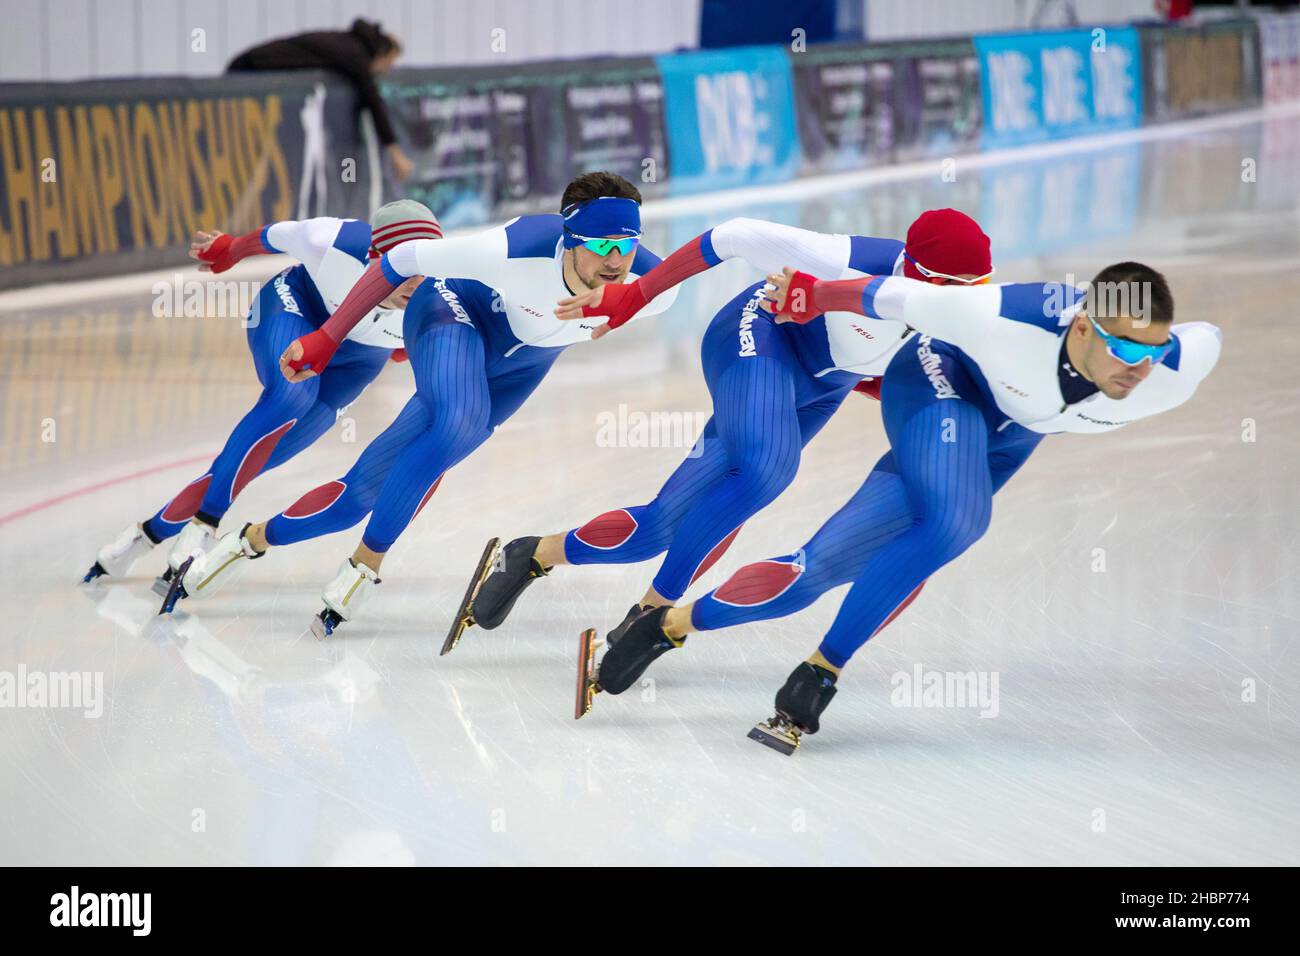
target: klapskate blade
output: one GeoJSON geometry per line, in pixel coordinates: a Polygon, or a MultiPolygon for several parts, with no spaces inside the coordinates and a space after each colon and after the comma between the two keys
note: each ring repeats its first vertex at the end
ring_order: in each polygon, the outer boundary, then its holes
{"type": "Polygon", "coordinates": [[[770,748],[788,756],[793,754],[799,747],[799,737],[791,732],[774,726],[770,721],[764,721],[754,726],[747,734],[748,738],[759,742],[770,748]]]}
{"type": "Polygon", "coordinates": [[[440,656],[445,656],[456,647],[464,633],[472,623],[471,607],[479,589],[490,573],[500,542],[500,538],[494,537],[489,540],[485,548],[440,651],[440,656]]]}
{"type": "Polygon", "coordinates": [[[175,572],[169,568],[164,574],[157,576],[151,586],[151,590],[160,597],[165,597],[170,589],[172,581],[175,581],[175,572]]]}
{"type": "Polygon", "coordinates": [[[596,682],[593,676],[595,652],[600,645],[595,628],[587,628],[580,634],[574,715],[575,720],[580,719],[591,710],[596,689],[596,682]]]}
{"type": "Polygon", "coordinates": [[[173,610],[176,604],[185,594],[183,587],[184,576],[194,561],[194,557],[190,556],[177,569],[172,579],[158,615],[169,614],[173,610]]]}

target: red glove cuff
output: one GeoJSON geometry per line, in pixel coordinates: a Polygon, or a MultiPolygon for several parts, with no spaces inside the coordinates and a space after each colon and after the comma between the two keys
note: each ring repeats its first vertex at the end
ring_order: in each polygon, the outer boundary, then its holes
{"type": "Polygon", "coordinates": [[[199,259],[210,264],[214,273],[224,272],[234,264],[229,258],[229,250],[234,238],[224,232],[215,239],[203,250],[198,253],[199,259]]]}
{"type": "Polygon", "coordinates": [[[606,317],[607,323],[612,330],[625,324],[646,305],[647,301],[639,279],[631,283],[619,284],[608,284],[603,287],[601,303],[597,306],[583,306],[583,314],[587,317],[606,317]]]}
{"type": "Polygon", "coordinates": [[[297,340],[302,344],[303,354],[301,359],[288,361],[289,367],[295,371],[307,369],[319,374],[325,369],[339,345],[320,328],[297,340]]]}
{"type": "Polygon", "coordinates": [[[784,306],[778,314],[789,315],[794,322],[801,324],[807,323],[821,313],[815,302],[814,287],[818,281],[816,277],[804,272],[795,272],[789,284],[784,306]]]}
{"type": "Polygon", "coordinates": [[[212,273],[223,273],[247,256],[268,252],[262,240],[262,230],[258,229],[239,237],[234,237],[223,233],[213,240],[206,249],[197,254],[199,259],[210,264],[212,273]]]}

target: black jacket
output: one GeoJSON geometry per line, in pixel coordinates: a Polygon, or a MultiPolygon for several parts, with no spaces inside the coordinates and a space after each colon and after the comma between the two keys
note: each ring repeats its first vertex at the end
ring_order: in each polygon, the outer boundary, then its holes
{"type": "Polygon", "coordinates": [[[379,24],[357,19],[348,32],[338,31],[308,33],[272,41],[252,48],[238,55],[228,66],[228,72],[311,69],[328,69],[344,74],[354,86],[363,105],[371,111],[379,141],[386,146],[396,141],[396,135],[370,69],[371,63],[381,43],[379,24]]]}

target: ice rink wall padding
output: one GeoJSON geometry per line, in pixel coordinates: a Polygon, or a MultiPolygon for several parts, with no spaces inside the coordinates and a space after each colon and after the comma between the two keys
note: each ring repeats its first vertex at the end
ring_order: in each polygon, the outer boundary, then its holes
{"type": "Polygon", "coordinates": [[[162,267],[184,261],[191,234],[198,229],[245,231],[274,220],[328,214],[365,216],[371,187],[367,163],[358,161],[356,175],[345,175],[347,161],[363,153],[352,89],[321,73],[290,73],[210,79],[129,80],[76,83],[8,84],[0,86],[0,288],[102,276],[162,267]]]}
{"type": "Polygon", "coordinates": [[[555,208],[564,184],[581,170],[614,169],[636,182],[648,198],[762,184],[920,158],[940,158],[1096,133],[1300,98],[1300,14],[1272,14],[1186,26],[1116,25],[909,43],[793,45],[473,68],[401,69],[380,84],[416,173],[399,187],[385,177],[372,131],[349,87],[325,73],[0,85],[0,289],[180,265],[195,229],[244,231],[277,219],[329,215],[364,218],[375,204],[403,195],[429,203],[449,229],[555,208]]]}

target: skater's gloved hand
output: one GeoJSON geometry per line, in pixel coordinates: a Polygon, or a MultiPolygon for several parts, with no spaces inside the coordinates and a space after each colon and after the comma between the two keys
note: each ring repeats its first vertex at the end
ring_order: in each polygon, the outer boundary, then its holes
{"type": "Polygon", "coordinates": [[[761,306],[774,314],[778,323],[793,321],[803,325],[824,311],[816,306],[814,291],[818,279],[810,274],[796,271],[787,266],[781,274],[767,275],[767,283],[771,287],[765,290],[765,299],[761,306]]]}
{"type": "Polygon", "coordinates": [[[189,252],[190,257],[200,262],[199,271],[219,273],[227,270],[234,264],[234,260],[229,256],[230,248],[233,242],[233,237],[218,231],[199,231],[194,234],[189,252]]]}
{"type": "Polygon", "coordinates": [[[199,271],[205,272],[222,273],[247,257],[276,251],[264,242],[261,228],[238,237],[218,232],[197,232],[191,244],[190,257],[200,261],[199,271]]]}
{"type": "Polygon", "coordinates": [[[323,371],[339,345],[322,330],[319,329],[296,340],[290,344],[280,358],[280,367],[283,375],[291,382],[299,382],[323,371]]]}
{"type": "Polygon", "coordinates": [[[648,303],[639,279],[629,283],[607,284],[581,294],[560,300],[555,311],[556,318],[570,320],[596,316],[607,316],[607,322],[593,331],[592,338],[597,339],[627,322],[648,303]]]}

